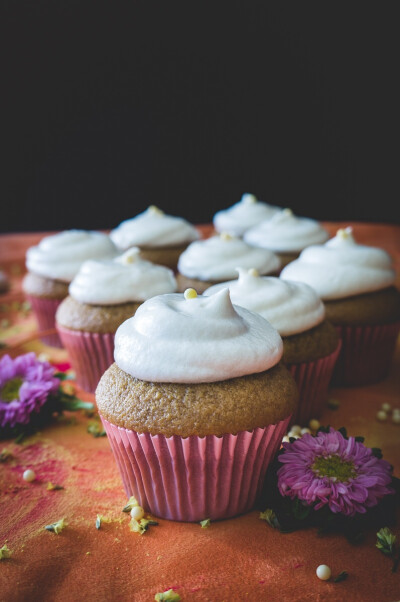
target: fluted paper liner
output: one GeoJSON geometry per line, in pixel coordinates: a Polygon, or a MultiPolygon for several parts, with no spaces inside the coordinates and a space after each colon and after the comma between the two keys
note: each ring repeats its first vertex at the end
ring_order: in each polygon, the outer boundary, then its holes
{"type": "Polygon", "coordinates": [[[94,393],[98,383],[102,375],[114,361],[114,333],[104,333],[106,334],[77,331],[65,328],[57,324],[57,328],[62,342],[68,353],[71,365],[75,372],[78,385],[88,392],[94,393]]]}
{"type": "Polygon", "coordinates": [[[329,387],[341,347],[340,339],[338,345],[334,352],[326,356],[311,362],[307,362],[296,364],[288,364],[287,367],[294,378],[299,390],[299,402],[296,414],[294,414],[292,422],[301,425],[307,425],[311,418],[320,418],[328,399],[328,393],[329,387]]]}
{"type": "MultiPolygon", "coordinates": [[[[62,299],[51,299],[38,297],[31,295],[26,295],[26,298],[29,302],[35,315],[38,325],[40,331],[44,331],[51,330],[56,328],[55,319],[56,310],[62,301],[62,299]]],[[[56,333],[41,337],[41,340],[46,344],[55,347],[62,348],[63,346],[58,334],[56,333]]]]}
{"type": "Polygon", "coordinates": [[[333,382],[335,386],[361,386],[380,382],[388,376],[392,362],[397,339],[400,329],[400,322],[390,324],[373,326],[336,326],[342,340],[342,348],[334,371],[333,382]]]}
{"type": "Polygon", "coordinates": [[[208,435],[203,437],[193,436],[188,437],[155,435],[140,433],[114,425],[102,418],[103,423],[128,497],[134,495],[145,510],[158,517],[179,521],[198,521],[208,518],[214,520],[232,517],[251,510],[262,487],[267,467],[274,457],[288,428],[290,416],[276,425],[220,436],[208,435]]]}

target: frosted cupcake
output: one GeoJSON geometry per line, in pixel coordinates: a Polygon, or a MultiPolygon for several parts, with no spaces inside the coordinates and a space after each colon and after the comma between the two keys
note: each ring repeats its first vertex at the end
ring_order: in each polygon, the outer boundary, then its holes
{"type": "Polygon", "coordinates": [[[177,278],[179,291],[183,291],[190,287],[195,288],[198,292],[202,292],[214,284],[236,278],[238,277],[237,268],[241,267],[246,269],[255,268],[261,275],[278,273],[280,266],[280,261],[276,255],[266,249],[256,248],[246,244],[243,240],[225,233],[203,240],[192,243],[181,256],[178,263],[178,271],[177,278]]]}
{"type": "Polygon", "coordinates": [[[342,348],[334,375],[335,383],[343,385],[360,385],[378,382],[385,378],[389,371],[400,326],[400,293],[395,287],[395,274],[390,257],[383,249],[357,244],[350,228],[338,230],[338,234],[324,245],[311,246],[302,252],[299,259],[288,265],[282,272],[281,277],[286,280],[293,280],[305,282],[314,288],[325,304],[327,318],[336,326],[342,338],[342,348]]]}
{"type": "Polygon", "coordinates": [[[229,287],[232,302],[259,314],[269,321],[282,337],[283,343],[283,361],[292,374],[299,388],[299,402],[298,411],[292,420],[301,424],[308,424],[309,419],[320,417],[327,400],[329,385],[340,348],[340,338],[333,325],[326,321],[324,305],[314,290],[304,283],[287,282],[275,277],[260,277],[255,269],[247,270],[239,269],[239,279],[213,286],[205,291],[204,296],[213,295],[224,288],[229,287]]]}
{"type": "Polygon", "coordinates": [[[297,258],[300,252],[310,245],[323,243],[328,240],[329,236],[327,232],[318,221],[308,218],[295,216],[290,209],[283,209],[267,220],[252,228],[245,232],[244,236],[244,240],[249,244],[267,249],[276,253],[279,257],[283,266],[297,258]]]}
{"type": "Polygon", "coordinates": [[[141,259],[137,248],[133,248],[113,260],[93,260],[85,262],[69,287],[69,296],[62,301],[56,312],[56,326],[62,342],[67,351],[79,385],[86,391],[94,392],[100,378],[104,371],[114,362],[114,335],[120,324],[132,316],[143,301],[158,294],[175,292],[177,288],[173,272],[166,268],[141,259]]]}
{"type": "MultiPolygon", "coordinates": [[[[28,272],[23,281],[23,289],[27,298],[30,302],[38,323],[39,329],[43,331],[55,329],[55,313],[58,306],[68,294],[68,286],[85,260],[89,259],[114,257],[117,253],[116,248],[109,237],[105,234],[99,232],[79,230],[74,229],[61,232],[55,235],[44,237],[37,246],[29,248],[26,255],[26,265],[28,272]]],[[[61,343],[57,333],[46,336],[41,340],[50,345],[60,347],[61,343]]]]}
{"type": "Polygon", "coordinates": [[[150,206],[147,210],[133,218],[124,221],[110,233],[110,237],[120,250],[125,250],[133,246],[139,247],[143,258],[155,263],[163,265],[175,270],[180,255],[191,242],[199,238],[199,234],[195,227],[183,218],[169,215],[154,206],[150,206]]]}
{"type": "Polygon", "coordinates": [[[242,195],[241,200],[227,209],[221,210],[214,215],[213,222],[215,230],[221,233],[226,232],[234,236],[240,237],[249,229],[257,225],[261,222],[269,219],[280,210],[279,208],[258,200],[253,194],[246,193],[242,195]]]}
{"type": "Polygon", "coordinates": [[[207,518],[214,520],[231,517],[251,509],[260,490],[267,467],[277,450],[297,403],[297,388],[291,375],[281,362],[283,340],[263,317],[231,304],[229,290],[225,290],[211,297],[197,297],[195,291],[186,291],[185,295],[161,295],[143,303],[134,316],[118,328],[115,341],[115,363],[103,374],[96,391],[96,401],[128,496],[134,495],[146,510],[157,516],[174,520],[197,521],[207,518]]]}

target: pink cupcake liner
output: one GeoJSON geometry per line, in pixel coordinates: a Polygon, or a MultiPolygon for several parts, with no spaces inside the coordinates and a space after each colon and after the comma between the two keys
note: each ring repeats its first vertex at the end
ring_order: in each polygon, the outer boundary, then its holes
{"type": "Polygon", "coordinates": [[[380,382],[388,376],[392,362],[397,339],[400,329],[400,322],[390,324],[374,326],[335,326],[342,339],[342,349],[333,376],[333,383],[337,386],[361,386],[380,382]]]}
{"type": "MultiPolygon", "coordinates": [[[[50,299],[38,297],[30,295],[25,295],[30,304],[35,315],[38,325],[40,331],[45,331],[55,329],[55,317],[56,311],[63,299],[50,299]]],[[[41,340],[46,344],[55,347],[62,348],[63,346],[58,334],[57,332],[41,337],[41,340]]]]}
{"type": "Polygon", "coordinates": [[[76,381],[79,386],[87,392],[94,393],[98,383],[102,375],[114,361],[114,333],[109,333],[103,334],[79,331],[75,331],[63,327],[57,324],[57,329],[63,344],[68,353],[71,364],[76,374],[76,381]]]}
{"type": "Polygon", "coordinates": [[[229,518],[246,512],[252,509],[261,490],[267,468],[277,452],[290,421],[290,416],[276,425],[220,436],[209,435],[202,437],[192,436],[186,437],[143,434],[114,425],[102,418],[103,423],[128,497],[134,495],[145,510],[156,516],[170,520],[194,522],[209,518],[213,520],[229,518]]]}
{"type": "Polygon", "coordinates": [[[307,362],[296,364],[288,364],[287,367],[291,373],[295,380],[299,390],[299,403],[298,408],[293,417],[292,424],[308,425],[310,419],[320,417],[327,403],[329,387],[337,360],[341,349],[341,341],[339,340],[336,350],[327,356],[323,357],[311,362],[307,362]]]}

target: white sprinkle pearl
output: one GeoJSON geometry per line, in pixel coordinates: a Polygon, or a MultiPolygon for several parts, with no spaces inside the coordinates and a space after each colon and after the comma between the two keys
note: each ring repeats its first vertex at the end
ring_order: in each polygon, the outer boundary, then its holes
{"type": "Polygon", "coordinates": [[[131,513],[130,513],[132,518],[138,521],[144,517],[144,511],[142,507],[140,506],[134,506],[131,511],[131,513]]]}
{"type": "Polygon", "coordinates": [[[24,471],[23,476],[23,480],[28,481],[26,482],[31,482],[35,480],[36,476],[35,472],[31,469],[28,469],[24,471]]]}
{"type": "Polygon", "coordinates": [[[311,430],[309,428],[305,427],[306,428],[302,428],[301,431],[301,435],[308,434],[312,433],[311,432],[311,430]]]}
{"type": "Polygon", "coordinates": [[[185,290],[184,294],[184,298],[187,300],[197,298],[198,295],[197,294],[196,290],[192,288],[189,288],[185,290]]]}
{"type": "Polygon", "coordinates": [[[297,425],[293,425],[291,428],[291,432],[298,435],[301,433],[301,426],[297,425]]]}
{"type": "Polygon", "coordinates": [[[392,415],[392,422],[396,424],[400,424],[400,413],[397,413],[392,415]]]}
{"type": "Polygon", "coordinates": [[[309,426],[312,431],[317,431],[320,426],[320,422],[319,421],[315,419],[311,419],[309,423],[309,426]]]}
{"type": "Polygon", "coordinates": [[[394,408],[393,410],[393,414],[400,414],[400,408],[394,408]]]}
{"type": "Polygon", "coordinates": [[[290,442],[289,437],[288,435],[285,435],[282,440],[282,442],[290,443],[288,442],[290,442]]]}
{"type": "Polygon", "coordinates": [[[319,579],[322,580],[328,580],[331,576],[331,570],[329,566],[325,565],[319,565],[316,570],[316,574],[319,579]]]}
{"type": "Polygon", "coordinates": [[[381,410],[377,412],[376,418],[380,421],[386,421],[387,419],[387,413],[385,411],[381,410]]]}
{"type": "Polygon", "coordinates": [[[288,436],[290,438],[298,439],[299,437],[299,435],[298,434],[293,432],[294,431],[289,431],[288,436]]]}
{"type": "Polygon", "coordinates": [[[388,403],[383,403],[381,407],[381,411],[382,410],[386,412],[390,412],[391,410],[391,405],[388,403]]]}

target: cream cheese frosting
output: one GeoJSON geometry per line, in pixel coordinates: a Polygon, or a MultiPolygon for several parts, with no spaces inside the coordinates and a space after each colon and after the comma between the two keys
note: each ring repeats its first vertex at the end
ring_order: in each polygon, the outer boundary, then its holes
{"type": "Polygon", "coordinates": [[[183,275],[189,278],[194,278],[205,281],[218,281],[231,279],[237,277],[237,267],[250,268],[254,267],[262,274],[272,273],[278,270],[280,266],[280,261],[274,253],[268,250],[250,246],[241,239],[232,236],[226,233],[219,235],[213,236],[205,240],[193,242],[180,256],[178,263],[178,271],[183,275]]]}
{"type": "Polygon", "coordinates": [[[195,227],[183,218],[169,215],[166,214],[155,206],[150,206],[147,210],[133,218],[123,221],[121,224],[111,231],[110,236],[117,247],[124,250],[130,247],[134,246],[155,248],[169,246],[177,246],[191,242],[199,238],[199,234],[195,227]]]}
{"type": "Polygon", "coordinates": [[[29,248],[26,255],[26,265],[28,270],[37,275],[65,282],[71,282],[84,261],[90,259],[99,259],[116,257],[117,249],[108,235],[100,232],[73,229],[64,231],[54,235],[44,237],[37,246],[29,248]]]}
{"type": "Polygon", "coordinates": [[[247,270],[239,268],[239,279],[215,285],[204,291],[203,296],[213,295],[225,287],[229,288],[232,302],[249,310],[259,314],[269,321],[274,328],[283,336],[288,336],[306,331],[320,324],[325,319],[325,309],[323,304],[314,289],[304,283],[284,281],[276,277],[261,277],[255,269],[247,270]]]}
{"type": "Polygon", "coordinates": [[[261,372],[269,369],[278,363],[282,356],[283,348],[282,339],[276,330],[262,317],[241,307],[232,305],[227,288],[213,296],[186,296],[182,294],[167,294],[154,297],[146,301],[139,307],[134,316],[120,325],[116,333],[114,355],[116,363],[123,371],[139,379],[152,382],[170,382],[191,383],[214,382],[261,372]]]}
{"type": "Polygon", "coordinates": [[[323,243],[327,240],[329,236],[326,230],[315,220],[308,218],[295,216],[290,209],[283,209],[269,219],[250,229],[244,235],[244,239],[248,244],[269,249],[276,252],[299,252],[310,245],[323,243]]]}
{"type": "Polygon", "coordinates": [[[281,278],[288,280],[302,281],[312,286],[323,300],[341,299],[356,295],[380,290],[394,284],[396,276],[390,255],[384,249],[358,244],[353,237],[351,228],[338,230],[336,236],[323,245],[313,245],[304,250],[297,259],[286,266],[281,274],[281,278]]]}
{"type": "Polygon", "coordinates": [[[139,249],[135,247],[130,249],[120,256],[112,260],[89,260],[83,263],[78,273],[69,286],[69,294],[78,301],[83,303],[95,305],[113,305],[136,301],[143,301],[156,295],[175,292],[178,288],[172,270],[139,258],[139,249]]]}
{"type": "Polygon", "coordinates": [[[227,209],[221,210],[214,215],[213,222],[215,229],[219,232],[227,232],[236,236],[242,236],[245,231],[261,222],[270,218],[279,211],[279,208],[258,200],[254,195],[245,192],[242,196],[240,201],[227,209]]]}

